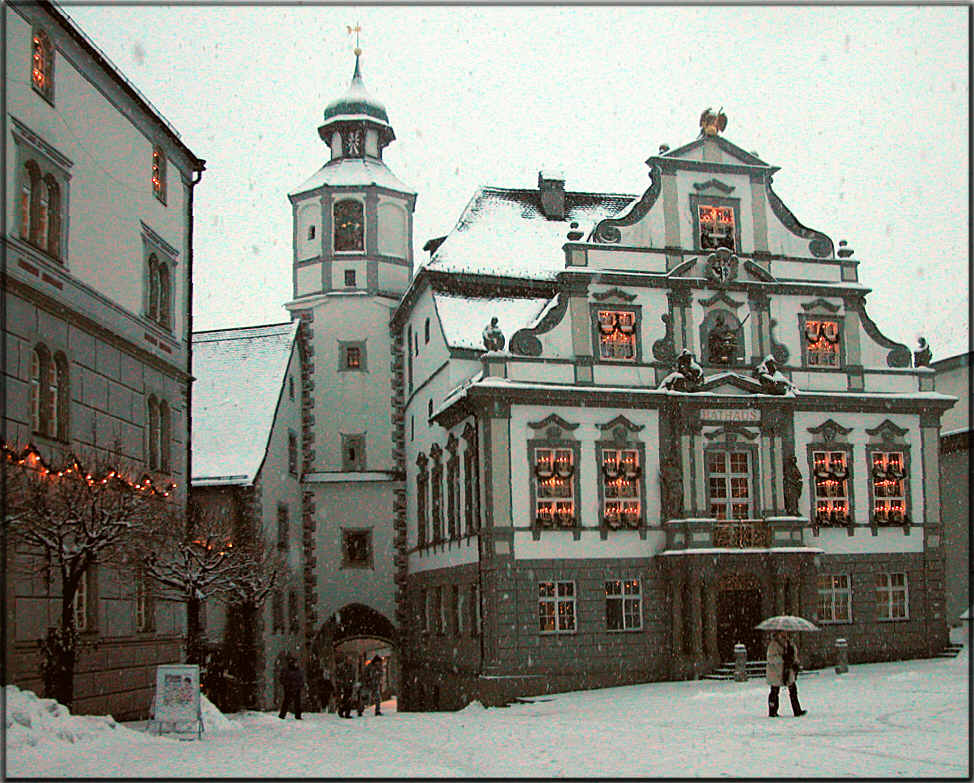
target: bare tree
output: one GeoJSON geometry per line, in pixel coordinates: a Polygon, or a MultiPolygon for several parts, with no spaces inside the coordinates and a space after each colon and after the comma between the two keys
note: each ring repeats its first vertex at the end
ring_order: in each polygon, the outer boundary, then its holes
{"type": "Polygon", "coordinates": [[[164,518],[172,516],[170,496],[173,487],[157,488],[146,475],[135,482],[127,478],[118,466],[110,466],[106,457],[94,461],[90,470],[74,455],[60,468],[48,464],[35,448],[29,446],[19,453],[4,447],[6,504],[5,529],[10,541],[22,556],[19,565],[27,558],[42,562],[58,574],[61,586],[59,626],[50,630],[42,645],[44,656],[42,667],[47,692],[63,704],[70,705],[73,699],[73,682],[78,643],[74,612],[75,597],[87,572],[95,563],[116,561],[128,542],[140,536],[151,535],[164,518]]]}

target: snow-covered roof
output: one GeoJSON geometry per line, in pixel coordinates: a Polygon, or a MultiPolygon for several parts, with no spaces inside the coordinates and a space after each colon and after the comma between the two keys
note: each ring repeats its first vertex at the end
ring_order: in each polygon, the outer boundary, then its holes
{"type": "Polygon", "coordinates": [[[192,369],[194,379],[192,394],[192,484],[248,484],[253,482],[263,462],[286,372],[295,343],[299,322],[287,323],[193,333],[192,369]]]}
{"type": "Polygon", "coordinates": [[[565,192],[565,217],[561,220],[547,218],[542,211],[539,190],[501,188],[483,185],[475,194],[464,210],[455,227],[438,248],[428,264],[429,270],[474,273],[546,280],[551,279],[565,268],[563,247],[572,222],[578,223],[578,230],[586,234],[598,221],[615,215],[637,198],[633,195],[571,192],[565,192]]]}
{"type": "Polygon", "coordinates": [[[413,194],[416,192],[396,177],[381,160],[370,158],[340,158],[328,162],[313,175],[298,187],[288,193],[293,196],[313,190],[325,185],[332,186],[366,186],[373,185],[405,193],[413,194]]]}
{"type": "Polygon", "coordinates": [[[483,330],[490,322],[492,317],[498,317],[498,326],[509,344],[510,339],[517,330],[531,325],[549,302],[549,298],[480,298],[434,293],[434,303],[447,345],[453,348],[485,349],[482,337],[483,330]]]}

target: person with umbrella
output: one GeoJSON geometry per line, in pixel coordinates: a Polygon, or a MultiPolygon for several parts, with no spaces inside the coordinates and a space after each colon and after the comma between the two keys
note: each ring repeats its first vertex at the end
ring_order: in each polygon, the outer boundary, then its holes
{"type": "Polygon", "coordinates": [[[757,630],[771,631],[771,639],[767,648],[766,665],[766,678],[770,688],[768,699],[769,717],[778,717],[780,687],[784,686],[788,688],[793,713],[797,718],[807,713],[799,703],[796,680],[800,666],[797,645],[791,640],[790,631],[820,631],[815,624],[801,617],[790,615],[779,615],[765,620],[757,625],[757,630]]]}
{"type": "Polygon", "coordinates": [[[770,688],[768,699],[769,717],[778,717],[779,701],[779,692],[782,685],[787,687],[794,717],[804,716],[808,711],[801,707],[798,697],[796,678],[800,667],[797,646],[786,631],[774,630],[767,648],[766,669],[766,678],[770,688]]]}

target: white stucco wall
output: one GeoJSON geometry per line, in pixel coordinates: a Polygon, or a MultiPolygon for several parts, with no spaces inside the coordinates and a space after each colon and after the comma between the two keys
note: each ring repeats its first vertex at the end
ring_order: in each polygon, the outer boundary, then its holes
{"type": "Polygon", "coordinates": [[[378,229],[378,250],[380,254],[403,258],[407,257],[408,216],[405,208],[398,201],[383,197],[380,201],[377,209],[378,229]]]}
{"type": "MultiPolygon", "coordinates": [[[[59,49],[55,54],[54,107],[35,92],[29,82],[32,27],[19,13],[7,12],[6,49],[11,74],[20,73],[24,78],[7,78],[6,110],[72,162],[68,187],[60,196],[67,206],[61,229],[68,234],[65,265],[72,275],[132,313],[141,315],[144,311],[145,268],[141,220],[179,252],[172,296],[175,334],[184,338],[185,325],[180,304],[185,297],[188,248],[185,208],[188,191],[173,160],[166,160],[166,205],[153,195],[151,178],[153,145],[163,139],[146,137],[59,49]]],[[[10,123],[6,123],[7,177],[7,226],[12,235],[18,236],[18,217],[20,177],[10,123]]]]}
{"type": "Polygon", "coordinates": [[[296,237],[295,260],[303,260],[316,257],[322,252],[321,209],[320,197],[303,200],[294,206],[294,210],[296,225],[296,237]],[[308,226],[315,226],[315,239],[308,239],[308,226]]]}
{"type": "Polygon", "coordinates": [[[296,289],[295,293],[297,297],[318,293],[322,290],[322,266],[319,262],[305,267],[296,268],[296,289]]]}

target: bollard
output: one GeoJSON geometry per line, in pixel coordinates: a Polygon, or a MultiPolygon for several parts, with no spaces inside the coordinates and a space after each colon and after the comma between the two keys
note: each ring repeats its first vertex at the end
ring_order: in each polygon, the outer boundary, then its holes
{"type": "Polygon", "coordinates": [[[747,651],[745,645],[738,643],[734,645],[735,670],[734,677],[735,681],[740,682],[747,681],[748,677],[746,666],[747,651]]]}
{"type": "Polygon", "coordinates": [[[846,639],[842,638],[837,638],[835,643],[836,647],[837,660],[835,670],[837,674],[842,674],[848,672],[848,645],[846,639]]]}

